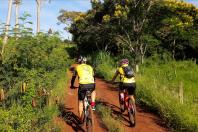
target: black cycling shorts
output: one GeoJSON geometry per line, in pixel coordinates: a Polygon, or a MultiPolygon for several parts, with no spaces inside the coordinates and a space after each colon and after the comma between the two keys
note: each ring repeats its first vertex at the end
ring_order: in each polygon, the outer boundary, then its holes
{"type": "Polygon", "coordinates": [[[83,100],[84,100],[86,92],[87,91],[91,91],[92,93],[95,89],[95,84],[81,84],[79,85],[78,96],[78,100],[82,101],[83,100]]]}
{"type": "Polygon", "coordinates": [[[120,87],[119,85],[120,90],[122,90],[126,89],[127,90],[129,95],[135,95],[136,87],[136,83],[120,83],[120,87]]]}

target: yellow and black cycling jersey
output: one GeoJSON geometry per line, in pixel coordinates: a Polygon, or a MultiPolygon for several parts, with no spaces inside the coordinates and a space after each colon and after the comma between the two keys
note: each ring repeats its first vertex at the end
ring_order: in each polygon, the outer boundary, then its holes
{"type": "Polygon", "coordinates": [[[79,84],[89,84],[94,83],[94,75],[93,68],[89,65],[85,64],[81,64],[76,67],[77,74],[79,78],[79,84]]]}
{"type": "Polygon", "coordinates": [[[125,67],[129,65],[125,64],[123,65],[122,66],[118,68],[118,72],[120,76],[120,82],[125,83],[135,83],[135,78],[134,77],[130,78],[128,78],[124,76],[124,72],[123,67],[125,67]]]}

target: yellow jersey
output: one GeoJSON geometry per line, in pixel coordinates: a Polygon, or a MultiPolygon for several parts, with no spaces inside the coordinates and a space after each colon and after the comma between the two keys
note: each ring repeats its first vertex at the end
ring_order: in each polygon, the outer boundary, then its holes
{"type": "Polygon", "coordinates": [[[89,84],[94,83],[94,75],[93,68],[89,65],[85,64],[81,64],[77,66],[76,69],[79,79],[79,84],[89,84]]]}
{"type": "Polygon", "coordinates": [[[135,78],[134,77],[130,78],[125,77],[124,75],[124,71],[122,67],[125,67],[129,65],[125,64],[123,65],[122,66],[118,68],[118,70],[120,77],[120,81],[124,83],[135,83],[135,78]]]}

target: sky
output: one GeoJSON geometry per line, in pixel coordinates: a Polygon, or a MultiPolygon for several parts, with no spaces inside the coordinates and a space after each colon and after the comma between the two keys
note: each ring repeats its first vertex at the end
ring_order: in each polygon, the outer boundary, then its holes
{"type": "MultiPolygon", "coordinates": [[[[62,24],[60,25],[56,24],[58,23],[57,17],[61,14],[59,13],[60,9],[64,9],[70,11],[80,11],[85,12],[89,9],[91,8],[90,0],[51,0],[50,4],[48,1],[48,0],[45,1],[47,2],[43,2],[41,8],[41,25],[40,28],[42,29],[40,30],[45,32],[49,30],[50,27],[53,31],[59,31],[62,37],[64,38],[71,39],[71,35],[64,30],[62,29],[66,26],[62,24]]],[[[21,4],[19,9],[19,13],[22,14],[25,12],[26,12],[32,16],[27,19],[27,21],[33,22],[32,26],[30,26],[34,29],[34,33],[36,29],[36,0],[22,0],[22,4],[21,4]]],[[[0,23],[5,23],[8,9],[8,0],[0,0],[0,23]]],[[[13,6],[12,9],[11,25],[14,26],[15,24],[15,6],[13,6]]]]}
{"type": "MultiPolygon", "coordinates": [[[[90,0],[51,0],[50,4],[48,1],[48,0],[45,1],[47,2],[42,3],[41,12],[41,31],[43,31],[45,32],[49,30],[50,27],[53,31],[59,31],[63,39],[71,39],[71,34],[68,33],[64,30],[62,29],[66,26],[62,24],[60,25],[56,24],[58,23],[57,17],[61,14],[59,13],[60,9],[64,9],[70,11],[80,11],[85,12],[89,9],[91,8],[90,0]]],[[[34,23],[30,26],[34,29],[34,33],[36,29],[36,0],[22,0],[22,5],[21,3],[19,11],[21,15],[22,14],[25,12],[29,13],[32,16],[30,17],[29,17],[27,21],[30,21],[34,23]]],[[[5,23],[7,14],[8,6],[8,0],[0,0],[0,23],[5,23]]],[[[14,26],[14,17],[15,19],[14,13],[15,9],[13,5],[12,10],[11,25],[14,26]]],[[[192,3],[198,7],[198,0],[184,0],[191,3],[192,3]]]]}

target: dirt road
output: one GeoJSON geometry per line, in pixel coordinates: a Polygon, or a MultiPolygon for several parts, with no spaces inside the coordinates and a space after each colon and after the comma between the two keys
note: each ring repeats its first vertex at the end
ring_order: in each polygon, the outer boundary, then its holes
{"type": "MultiPolygon", "coordinates": [[[[111,85],[100,79],[96,79],[96,85],[97,99],[101,101],[100,102],[109,107],[112,109],[114,116],[119,116],[120,120],[125,132],[164,132],[168,131],[168,130],[160,125],[161,121],[158,117],[150,113],[146,112],[142,109],[138,107],[137,110],[137,125],[133,128],[129,127],[129,123],[126,112],[125,114],[120,113],[118,98],[118,92],[115,86],[111,85]]],[[[65,100],[64,111],[62,114],[62,119],[60,118],[58,119],[59,124],[62,124],[62,132],[68,132],[83,131],[83,130],[79,125],[78,114],[77,89],[73,89],[67,88],[66,98],[65,100]]],[[[105,132],[107,131],[104,126],[99,117],[95,114],[94,115],[94,130],[97,132],[105,132]]],[[[77,82],[76,85],[77,87],[77,82]]]]}

